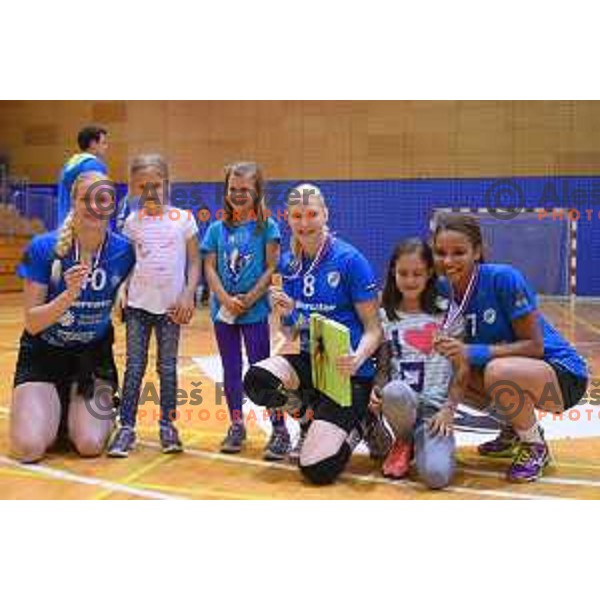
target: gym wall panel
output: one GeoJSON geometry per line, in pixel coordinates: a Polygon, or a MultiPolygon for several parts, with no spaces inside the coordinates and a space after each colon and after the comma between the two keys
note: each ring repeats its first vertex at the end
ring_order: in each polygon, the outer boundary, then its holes
{"type": "Polygon", "coordinates": [[[25,146],[54,146],[58,144],[59,140],[59,131],[57,125],[53,124],[43,124],[39,125],[30,125],[25,127],[23,131],[23,141],[25,146]]]}
{"type": "Polygon", "coordinates": [[[127,101],[98,101],[92,103],[92,120],[95,122],[102,123],[107,125],[124,122],[127,120],[127,101]]]}
{"type": "Polygon", "coordinates": [[[52,184],[65,157],[76,150],[76,131],[85,124],[98,120],[109,127],[111,144],[119,147],[116,173],[125,173],[128,160],[139,151],[159,150],[168,155],[178,177],[189,181],[200,178],[215,181],[221,177],[223,163],[241,158],[258,158],[271,178],[384,179],[420,177],[486,177],[558,174],[595,174],[598,169],[597,150],[600,146],[600,102],[463,101],[198,101],[40,101],[0,102],[0,151],[10,153],[14,175],[34,177],[26,171],[35,165],[35,180],[52,184]],[[43,163],[23,157],[19,149],[35,147],[31,143],[48,149],[43,163]]]}

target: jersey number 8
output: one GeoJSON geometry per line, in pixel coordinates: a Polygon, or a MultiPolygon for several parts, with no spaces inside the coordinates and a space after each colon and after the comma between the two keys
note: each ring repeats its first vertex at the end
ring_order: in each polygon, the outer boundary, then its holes
{"type": "Polygon", "coordinates": [[[312,297],[315,292],[315,275],[306,275],[303,279],[303,295],[306,297],[312,297]]]}

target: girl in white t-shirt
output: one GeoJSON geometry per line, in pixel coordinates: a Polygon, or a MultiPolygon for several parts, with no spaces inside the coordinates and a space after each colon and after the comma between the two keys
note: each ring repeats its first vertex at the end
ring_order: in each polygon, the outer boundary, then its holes
{"type": "Polygon", "coordinates": [[[125,458],[135,445],[135,423],[140,390],[147,363],[149,342],[153,329],[156,337],[157,355],[157,369],[160,380],[160,439],[163,453],[181,452],[183,448],[175,425],[177,381],[177,361],[180,325],[189,323],[193,315],[195,292],[199,280],[200,259],[197,235],[198,229],[192,213],[168,205],[168,167],[160,155],[142,155],[133,160],[130,170],[130,193],[141,200],[124,223],[123,232],[135,245],[136,263],[127,288],[124,313],[127,329],[127,352],[126,369],[120,411],[120,426],[109,445],[108,456],[125,458]]]}

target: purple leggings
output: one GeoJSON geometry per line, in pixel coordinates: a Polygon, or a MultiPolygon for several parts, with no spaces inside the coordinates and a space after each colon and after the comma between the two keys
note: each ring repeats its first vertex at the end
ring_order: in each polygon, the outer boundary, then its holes
{"type": "MultiPolygon", "coordinates": [[[[270,332],[268,323],[244,324],[228,324],[220,322],[214,322],[214,328],[222,363],[224,376],[224,389],[227,400],[231,421],[240,421],[242,417],[243,386],[242,381],[242,335],[249,363],[253,364],[270,357],[270,332]]],[[[283,421],[274,414],[271,418],[272,424],[277,425],[283,421]]]]}

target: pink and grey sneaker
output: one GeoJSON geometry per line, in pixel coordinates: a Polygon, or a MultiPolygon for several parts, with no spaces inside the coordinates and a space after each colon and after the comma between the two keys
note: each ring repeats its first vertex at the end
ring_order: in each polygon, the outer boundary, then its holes
{"type": "Polygon", "coordinates": [[[394,479],[400,479],[404,477],[408,474],[413,453],[413,445],[411,441],[403,440],[399,440],[394,443],[383,464],[382,470],[384,477],[394,479]]]}
{"type": "Polygon", "coordinates": [[[478,453],[483,456],[495,458],[509,458],[514,456],[519,447],[520,441],[519,437],[511,426],[505,425],[501,430],[498,436],[494,439],[478,446],[478,453]]]}
{"type": "Polygon", "coordinates": [[[519,447],[512,464],[507,474],[507,478],[511,481],[516,482],[529,482],[534,481],[543,475],[543,471],[550,461],[550,455],[548,447],[545,442],[540,443],[536,442],[530,443],[521,441],[519,447]]]}

